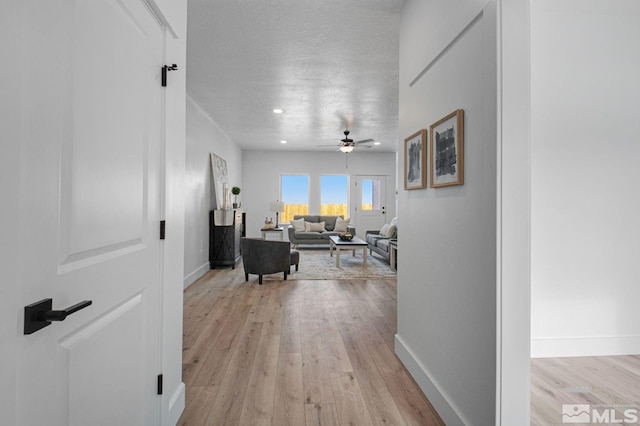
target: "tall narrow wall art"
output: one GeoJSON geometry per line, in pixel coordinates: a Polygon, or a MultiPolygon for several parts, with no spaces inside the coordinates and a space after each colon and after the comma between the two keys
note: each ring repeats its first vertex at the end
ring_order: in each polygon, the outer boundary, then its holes
{"type": "Polygon", "coordinates": [[[212,181],[216,203],[215,209],[220,210],[224,210],[230,208],[227,204],[229,196],[226,192],[229,192],[228,185],[228,177],[227,164],[225,160],[215,154],[211,153],[212,175],[212,181]]]}

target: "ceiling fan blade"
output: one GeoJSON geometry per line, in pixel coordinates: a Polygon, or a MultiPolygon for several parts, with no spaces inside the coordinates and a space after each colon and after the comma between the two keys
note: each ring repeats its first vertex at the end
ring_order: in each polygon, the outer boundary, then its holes
{"type": "Polygon", "coordinates": [[[342,145],[340,144],[328,144],[324,145],[316,145],[316,147],[338,147],[342,145]]]}
{"type": "Polygon", "coordinates": [[[366,140],[362,140],[355,142],[356,145],[359,144],[369,143],[374,142],[374,139],[364,139],[366,140]]]}

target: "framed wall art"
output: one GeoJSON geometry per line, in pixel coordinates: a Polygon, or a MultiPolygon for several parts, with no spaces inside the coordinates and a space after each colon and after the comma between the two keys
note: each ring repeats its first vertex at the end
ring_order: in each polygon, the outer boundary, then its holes
{"type": "Polygon", "coordinates": [[[212,181],[216,204],[214,209],[221,210],[229,208],[226,203],[228,188],[228,177],[227,164],[225,160],[215,154],[211,153],[212,175],[212,181]]]}
{"type": "Polygon", "coordinates": [[[462,185],[464,182],[464,110],[458,109],[430,126],[430,187],[434,188],[455,185],[462,185]]]}
{"type": "Polygon", "coordinates": [[[426,168],[427,164],[426,160],[427,148],[427,133],[425,129],[421,129],[404,140],[404,189],[408,190],[426,188],[427,173],[426,168]]]}

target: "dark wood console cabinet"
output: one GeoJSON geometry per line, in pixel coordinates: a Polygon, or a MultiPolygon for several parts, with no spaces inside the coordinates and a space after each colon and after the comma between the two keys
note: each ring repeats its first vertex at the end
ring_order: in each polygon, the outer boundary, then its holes
{"type": "Polygon", "coordinates": [[[246,221],[246,213],[240,210],[219,212],[221,211],[210,211],[209,232],[209,254],[210,268],[214,270],[216,266],[230,266],[234,269],[241,256],[240,245],[240,238],[246,235],[245,225],[246,221]]]}

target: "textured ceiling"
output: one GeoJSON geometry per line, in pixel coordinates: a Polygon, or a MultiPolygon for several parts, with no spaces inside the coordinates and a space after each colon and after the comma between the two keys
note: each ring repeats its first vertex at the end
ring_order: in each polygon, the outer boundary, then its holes
{"type": "Polygon", "coordinates": [[[335,147],[315,148],[321,144],[338,144],[347,125],[354,140],[373,138],[381,144],[370,149],[356,148],[370,152],[395,151],[398,134],[398,36],[399,12],[404,0],[188,0],[187,93],[243,150],[335,150],[335,147]],[[284,114],[273,114],[274,107],[284,109],[284,114]],[[288,140],[286,145],[281,145],[280,140],[288,140]]]}

